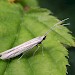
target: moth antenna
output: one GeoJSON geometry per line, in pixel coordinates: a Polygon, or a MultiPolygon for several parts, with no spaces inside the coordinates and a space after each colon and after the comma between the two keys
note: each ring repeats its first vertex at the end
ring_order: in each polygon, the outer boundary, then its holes
{"type": "Polygon", "coordinates": [[[60,24],[69,19],[70,18],[66,18],[66,19],[60,21],[50,28],[44,35],[44,36],[48,36],[47,35],[51,30],[52,29],[59,24],[60,24]]]}
{"type": "Polygon", "coordinates": [[[65,24],[61,24],[64,26],[67,26],[71,24],[69,23],[65,24]]]}

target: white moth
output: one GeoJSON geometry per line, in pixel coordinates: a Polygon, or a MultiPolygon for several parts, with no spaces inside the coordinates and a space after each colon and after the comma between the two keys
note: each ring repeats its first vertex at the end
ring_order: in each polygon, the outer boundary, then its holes
{"type": "Polygon", "coordinates": [[[45,35],[34,38],[24,43],[10,49],[1,53],[0,54],[0,59],[5,60],[5,59],[9,59],[17,56],[21,54],[22,53],[23,53],[28,50],[32,49],[33,47],[39,45],[37,44],[41,44],[42,41],[45,40],[45,39],[47,35],[50,31],[52,28],[53,30],[53,27],[58,26],[56,25],[60,24],[66,20],[69,19],[68,17],[67,19],[65,19],[61,21],[56,24],[46,32],[45,35]]]}

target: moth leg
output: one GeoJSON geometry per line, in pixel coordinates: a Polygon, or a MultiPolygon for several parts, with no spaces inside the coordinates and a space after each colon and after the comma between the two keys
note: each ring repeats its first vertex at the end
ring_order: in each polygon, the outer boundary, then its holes
{"type": "Polygon", "coordinates": [[[42,48],[42,54],[44,57],[44,51],[43,50],[44,48],[42,43],[41,42],[42,48]]]}
{"type": "Polygon", "coordinates": [[[38,48],[34,51],[33,56],[35,55],[35,54],[38,50],[40,46],[36,45],[37,47],[38,48]]]}
{"type": "Polygon", "coordinates": [[[22,53],[22,54],[18,60],[20,60],[25,54],[26,53],[22,53]]]}

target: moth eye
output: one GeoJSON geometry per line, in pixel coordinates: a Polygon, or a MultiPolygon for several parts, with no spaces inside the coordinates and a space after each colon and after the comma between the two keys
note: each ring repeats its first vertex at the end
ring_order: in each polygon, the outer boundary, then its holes
{"type": "Polygon", "coordinates": [[[46,39],[46,35],[43,39],[44,41],[46,39]]]}

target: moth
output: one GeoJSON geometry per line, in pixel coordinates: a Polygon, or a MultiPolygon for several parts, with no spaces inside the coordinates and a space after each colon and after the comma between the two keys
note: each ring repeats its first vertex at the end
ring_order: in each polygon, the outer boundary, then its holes
{"type": "Polygon", "coordinates": [[[5,60],[5,59],[9,59],[17,56],[25,52],[26,51],[31,50],[34,46],[38,46],[37,45],[42,43],[46,38],[47,35],[51,30],[52,29],[59,24],[63,23],[65,20],[70,19],[68,18],[65,19],[61,21],[60,21],[50,28],[43,36],[39,36],[28,41],[24,43],[10,49],[0,53],[0,59],[5,60]]]}

